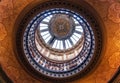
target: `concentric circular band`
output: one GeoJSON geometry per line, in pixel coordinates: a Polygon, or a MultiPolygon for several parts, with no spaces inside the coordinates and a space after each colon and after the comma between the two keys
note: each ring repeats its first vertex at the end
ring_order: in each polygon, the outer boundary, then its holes
{"type": "Polygon", "coordinates": [[[78,4],[71,0],[64,0],[66,1],[60,0],[51,0],[53,1],[49,1],[41,3],[40,3],[32,8],[27,12],[21,16],[19,17],[22,17],[19,23],[17,23],[16,40],[17,56],[20,62],[25,69],[27,71],[31,74],[38,79],[43,79],[47,80],[48,79],[54,81],[54,79],[57,80],[64,80],[68,81],[78,77],[81,77],[88,73],[89,71],[93,69],[94,66],[97,62],[100,56],[101,51],[102,47],[102,38],[101,27],[97,18],[93,14],[91,10],[85,8],[85,5],[91,8],[93,8],[85,3],[85,2],[81,0],[81,5],[79,2],[78,4]]]}
{"type": "MultiPolygon", "coordinates": [[[[50,9],[43,12],[39,14],[35,17],[33,19],[29,24],[26,29],[24,33],[23,42],[24,52],[29,62],[36,70],[45,75],[50,76],[57,78],[61,78],[68,77],[77,73],[81,71],[87,66],[91,59],[93,55],[95,48],[95,44],[94,35],[92,30],[90,26],[86,20],[80,15],[74,12],[67,9],[60,8],[56,8],[54,9],[50,9]],[[47,16],[54,14],[58,14],[56,13],[60,14],[64,14],[72,16],[76,21],[74,22],[79,22],[78,29],[79,27],[82,28],[84,31],[84,44],[83,42],[79,49],[79,45],[80,43],[78,43],[78,48],[77,47],[71,52],[67,55],[66,53],[62,53],[62,55],[60,56],[55,54],[58,54],[54,52],[52,55],[52,52],[50,50],[45,47],[40,46],[36,40],[37,44],[35,42],[35,34],[36,30],[42,26],[39,27],[39,23],[41,25],[42,19],[43,19],[47,16]],[[62,62],[65,61],[68,60],[70,60],[66,62],[62,62]],[[69,58],[64,58],[64,57],[68,57],[69,58]],[[52,61],[53,59],[54,61],[54,62],[52,61]],[[57,62],[60,61],[60,63],[57,62]]],[[[75,37],[73,32],[73,38],[75,37]]],[[[78,33],[80,33],[79,30],[78,33]]],[[[80,34],[79,36],[81,36],[80,34]]]]}

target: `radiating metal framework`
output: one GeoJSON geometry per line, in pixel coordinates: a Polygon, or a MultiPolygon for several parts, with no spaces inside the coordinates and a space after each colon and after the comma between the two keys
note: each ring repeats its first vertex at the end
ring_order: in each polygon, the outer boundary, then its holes
{"type": "Polygon", "coordinates": [[[91,71],[99,59],[101,53],[102,47],[102,34],[101,27],[99,19],[96,18],[97,13],[95,13],[94,9],[85,2],[82,0],[75,0],[77,1],[69,0],[49,0],[47,1],[42,3],[38,3],[37,5],[32,8],[30,8],[29,12],[23,11],[26,13],[20,15],[20,20],[16,22],[16,27],[14,28],[17,28],[15,35],[15,47],[17,57],[19,61],[27,72],[33,76],[38,79],[51,80],[49,81],[62,82],[69,81],[79,78],[77,77],[82,77],[86,74],[91,71]],[[88,9],[91,8],[92,10],[88,9]]]}
{"type": "Polygon", "coordinates": [[[76,74],[83,70],[89,63],[93,55],[95,49],[95,45],[94,34],[88,22],[80,15],[74,12],[67,9],[61,8],[53,8],[55,9],[44,10],[46,11],[42,12],[33,18],[28,25],[24,33],[23,43],[24,51],[25,55],[29,62],[36,70],[45,75],[56,78],[62,78],[71,76],[76,74]],[[64,38],[60,38],[60,39],[53,35],[50,29],[49,24],[50,19],[55,15],[58,15],[56,14],[63,15],[68,15],[74,20],[75,26],[74,28],[73,26],[71,27],[75,29],[72,32],[71,30],[70,36],[65,36],[64,38]],[[66,50],[71,48],[73,48],[75,49],[70,50],[66,50]],[[62,48],[59,46],[63,46],[62,48]],[[59,49],[61,53],[59,53],[59,49]],[[37,37],[35,35],[36,33],[37,37]],[[40,41],[42,41],[42,43],[41,43],[40,41]],[[45,45],[40,45],[42,44],[43,44],[45,45]],[[40,43],[39,45],[39,41],[40,43]],[[78,45],[76,46],[74,45],[78,45]],[[73,47],[75,46],[75,48],[73,47]],[[57,51],[54,51],[55,50],[57,51]],[[67,51],[64,51],[65,50],[67,51]],[[64,62],[65,61],[67,62],[64,62]]]}

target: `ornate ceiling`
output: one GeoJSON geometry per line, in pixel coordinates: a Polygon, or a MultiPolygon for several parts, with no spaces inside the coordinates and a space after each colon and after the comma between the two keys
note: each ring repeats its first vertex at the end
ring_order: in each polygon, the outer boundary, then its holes
{"type": "MultiPolygon", "coordinates": [[[[80,83],[78,82],[87,83],[105,83],[109,81],[116,71],[117,69],[120,65],[120,11],[120,1],[118,0],[84,0],[93,7],[98,13],[102,19],[105,25],[103,33],[104,33],[104,39],[105,41],[103,46],[104,46],[101,58],[95,69],[89,74],[82,78],[72,82],[75,83],[80,83]]],[[[40,81],[39,81],[35,79],[27,73],[26,73],[17,60],[15,54],[16,56],[15,50],[14,52],[13,42],[14,26],[16,19],[20,13],[28,4],[32,4],[37,2],[38,1],[44,2],[42,1],[44,0],[35,0],[37,1],[31,0],[1,0],[0,3],[0,63],[2,67],[8,76],[16,83],[31,83],[39,83],[40,81]]],[[[42,83],[42,81],[41,79],[41,83],[42,83]]],[[[78,1],[80,0],[76,0],[78,1]]]]}
{"type": "Polygon", "coordinates": [[[21,64],[25,67],[26,71],[33,75],[38,79],[43,79],[47,80],[48,79],[51,81],[68,81],[75,80],[75,78],[82,77],[86,74],[91,71],[97,62],[99,61],[100,55],[102,48],[102,44],[104,40],[102,38],[102,30],[103,26],[99,24],[103,22],[96,18],[100,18],[98,14],[93,15],[94,13],[90,9],[86,9],[86,5],[87,6],[92,9],[93,8],[83,1],[80,1],[81,5],[71,1],[67,2],[68,1],[64,1],[54,0],[56,1],[51,1],[40,3],[37,5],[32,7],[32,8],[28,7],[26,8],[29,8],[28,13],[23,11],[27,10],[25,8],[16,21],[15,26],[15,45],[16,55],[21,64]],[[22,14],[25,13],[25,15],[22,14]]]}

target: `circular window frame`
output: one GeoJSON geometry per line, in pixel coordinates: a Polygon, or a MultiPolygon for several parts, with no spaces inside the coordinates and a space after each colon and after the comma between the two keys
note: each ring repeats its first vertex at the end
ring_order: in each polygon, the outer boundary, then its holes
{"type": "Polygon", "coordinates": [[[71,81],[84,76],[90,72],[97,63],[100,57],[102,49],[103,39],[102,27],[103,28],[100,24],[102,24],[101,23],[99,19],[100,18],[96,11],[89,5],[84,1],[76,0],[77,1],[67,0],[63,1],[61,0],[57,0],[51,1],[47,0],[47,1],[40,2],[40,1],[31,4],[24,9],[20,14],[17,19],[15,24],[15,28],[14,33],[15,33],[14,40],[15,40],[13,46],[14,44],[16,56],[20,63],[27,72],[37,79],[40,80],[42,79],[50,81],[71,81]],[[24,33],[23,33],[28,24],[32,18],[40,12],[41,12],[45,10],[50,9],[53,8],[64,8],[69,9],[81,14],[89,23],[90,24],[95,36],[95,40],[96,44],[95,47],[95,51],[92,59],[87,67],[83,70],[74,76],[73,76],[66,78],[59,79],[58,77],[57,79],[50,77],[48,77],[40,73],[33,68],[29,63],[25,56],[23,48],[23,38],[22,38],[24,33]],[[89,12],[89,13],[86,12],[90,11],[89,12]]]}

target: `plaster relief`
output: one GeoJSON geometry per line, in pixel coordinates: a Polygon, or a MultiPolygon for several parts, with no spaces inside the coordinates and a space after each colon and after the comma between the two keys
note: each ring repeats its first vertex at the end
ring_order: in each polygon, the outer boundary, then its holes
{"type": "Polygon", "coordinates": [[[120,30],[119,30],[117,31],[116,31],[114,36],[113,39],[114,44],[119,48],[120,51],[120,30]]]}
{"type": "Polygon", "coordinates": [[[7,18],[11,15],[13,14],[13,10],[12,12],[13,9],[13,5],[12,1],[14,0],[1,0],[0,5],[0,22],[5,18],[7,18]]]}
{"type": "Polygon", "coordinates": [[[101,2],[105,2],[110,4],[109,8],[108,9],[108,19],[114,22],[115,23],[120,23],[120,0],[98,0],[101,2]]]}
{"type": "Polygon", "coordinates": [[[108,13],[108,18],[112,21],[116,23],[120,23],[120,3],[118,2],[113,3],[109,8],[108,13]]]}
{"type": "Polygon", "coordinates": [[[120,52],[116,52],[111,55],[113,56],[110,56],[108,60],[109,62],[110,67],[113,68],[118,68],[120,65],[120,52]]]}

